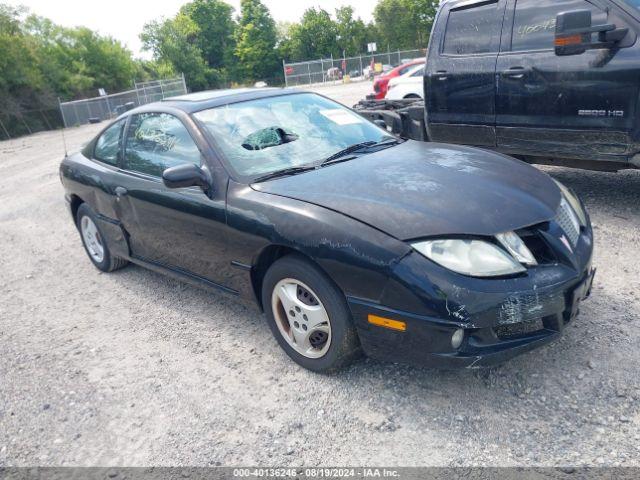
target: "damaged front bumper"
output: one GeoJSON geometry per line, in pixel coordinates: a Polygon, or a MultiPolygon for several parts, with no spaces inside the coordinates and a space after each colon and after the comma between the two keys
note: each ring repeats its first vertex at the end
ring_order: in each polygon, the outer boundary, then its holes
{"type": "MultiPolygon", "coordinates": [[[[455,322],[389,309],[373,303],[351,298],[349,303],[358,331],[363,349],[368,356],[381,360],[443,368],[477,368],[495,365],[551,342],[559,337],[566,326],[578,315],[580,303],[590,295],[595,270],[589,268],[578,281],[556,286],[550,291],[539,293],[524,292],[520,295],[523,308],[533,294],[546,301],[541,302],[538,317],[499,316],[504,304],[497,305],[495,309],[495,323],[490,326],[478,326],[461,321],[455,322]],[[395,331],[378,327],[368,322],[368,316],[373,315],[406,323],[406,331],[395,331]],[[452,336],[459,328],[464,330],[464,341],[459,348],[452,348],[452,336]]],[[[507,300],[510,309],[515,310],[515,299],[512,294],[507,300]]]]}
{"type": "Polygon", "coordinates": [[[526,275],[500,279],[484,279],[460,276],[425,260],[421,255],[414,253],[406,256],[393,267],[393,272],[378,302],[373,302],[350,298],[348,301],[364,352],[372,357],[389,361],[449,368],[474,368],[494,365],[553,341],[560,336],[567,325],[578,315],[581,302],[590,295],[595,272],[592,267],[593,247],[593,233],[590,225],[583,229],[575,245],[569,251],[561,242],[562,232],[551,223],[536,228],[540,238],[546,239],[535,250],[544,261],[528,270],[526,275]],[[395,331],[369,323],[369,315],[395,320],[405,325],[404,331],[395,331]],[[460,344],[453,335],[457,332],[465,334],[460,344]]]}

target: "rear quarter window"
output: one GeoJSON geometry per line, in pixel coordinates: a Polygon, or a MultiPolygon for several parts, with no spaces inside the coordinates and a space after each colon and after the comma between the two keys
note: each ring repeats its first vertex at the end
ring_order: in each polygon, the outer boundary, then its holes
{"type": "Polygon", "coordinates": [[[122,131],[126,122],[125,120],[121,120],[108,128],[98,137],[95,143],[93,158],[100,161],[114,166],[118,164],[120,156],[122,131]]]}

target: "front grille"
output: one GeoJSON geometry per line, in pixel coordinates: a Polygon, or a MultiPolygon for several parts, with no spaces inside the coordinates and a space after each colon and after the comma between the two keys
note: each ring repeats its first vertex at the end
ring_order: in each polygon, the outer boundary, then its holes
{"type": "Polygon", "coordinates": [[[580,233],[579,224],[577,224],[577,219],[574,212],[570,209],[572,208],[567,201],[563,199],[557,214],[556,221],[565,233],[570,241],[571,245],[575,247],[578,241],[580,233]]]}
{"type": "Polygon", "coordinates": [[[545,265],[557,263],[557,257],[553,250],[544,239],[541,235],[540,232],[543,228],[542,224],[525,229],[519,230],[516,232],[520,237],[534,257],[539,265],[545,265]]]}
{"type": "Polygon", "coordinates": [[[545,327],[542,319],[538,319],[532,321],[510,325],[505,325],[497,327],[494,330],[499,339],[504,340],[519,337],[543,330],[545,327]]]}

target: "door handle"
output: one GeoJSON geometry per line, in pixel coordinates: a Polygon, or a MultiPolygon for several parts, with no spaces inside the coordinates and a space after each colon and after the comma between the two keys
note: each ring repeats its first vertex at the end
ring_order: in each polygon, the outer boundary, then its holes
{"type": "Polygon", "coordinates": [[[119,186],[115,188],[115,194],[117,198],[118,199],[119,199],[127,195],[128,194],[128,190],[126,188],[119,186]]]}
{"type": "Polygon", "coordinates": [[[437,70],[434,76],[437,80],[444,81],[448,79],[448,72],[444,70],[439,70],[438,72],[437,70]]]}
{"type": "Polygon", "coordinates": [[[516,66],[518,67],[513,67],[509,69],[502,71],[501,74],[504,77],[516,79],[523,79],[530,70],[524,67],[516,66]]]}

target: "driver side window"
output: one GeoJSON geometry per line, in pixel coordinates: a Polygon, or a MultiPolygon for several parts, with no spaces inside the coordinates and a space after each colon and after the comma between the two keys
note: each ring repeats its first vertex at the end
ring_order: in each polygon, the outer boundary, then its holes
{"type": "Polygon", "coordinates": [[[144,113],[133,116],[128,130],[125,147],[124,169],[157,177],[161,177],[163,172],[168,168],[184,164],[201,164],[201,153],[186,128],[179,119],[172,115],[164,113],[144,113]]]}
{"type": "Polygon", "coordinates": [[[566,0],[559,2],[555,0],[518,0],[516,4],[512,40],[512,51],[520,51],[550,49],[554,49],[554,38],[556,23],[556,18],[559,13],[576,10],[592,10],[592,25],[604,24],[607,20],[607,13],[585,0],[566,0]]]}

